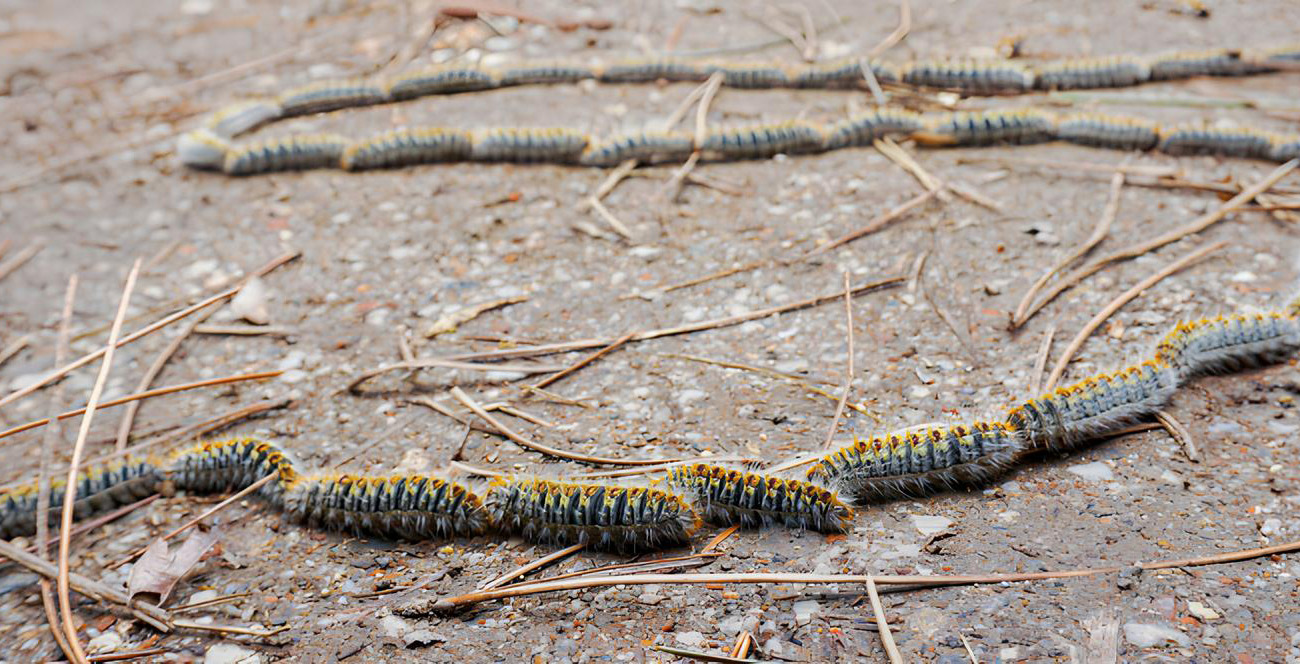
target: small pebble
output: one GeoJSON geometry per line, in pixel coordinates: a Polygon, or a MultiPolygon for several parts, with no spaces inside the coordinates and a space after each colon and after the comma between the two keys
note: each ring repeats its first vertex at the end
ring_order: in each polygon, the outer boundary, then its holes
{"type": "Polygon", "coordinates": [[[1124,635],[1127,642],[1138,648],[1147,648],[1159,646],[1166,646],[1171,642],[1183,647],[1188,647],[1191,643],[1189,637],[1177,630],[1168,626],[1139,623],[1128,623],[1123,626],[1124,635]]]}
{"type": "Polygon", "coordinates": [[[1083,464],[1078,464],[1067,467],[1067,471],[1089,481],[1110,481],[1114,479],[1114,474],[1110,467],[1104,463],[1099,461],[1083,464]]]}

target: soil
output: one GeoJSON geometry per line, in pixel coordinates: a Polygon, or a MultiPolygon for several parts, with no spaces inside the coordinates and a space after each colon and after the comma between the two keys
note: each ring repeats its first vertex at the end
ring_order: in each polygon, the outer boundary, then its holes
{"type": "MultiPolygon", "coordinates": [[[[845,270],[856,284],[911,272],[924,254],[919,280],[854,298],[852,399],[876,418],[846,409],[836,439],[930,422],[995,417],[1028,395],[1043,335],[1057,330],[1051,360],[1106,301],[1198,245],[1225,240],[1228,246],[1128,303],[1081,348],[1067,380],[1140,359],[1175,320],[1278,305],[1300,277],[1300,234],[1286,216],[1242,211],[1202,234],[1101,272],[1052,303],[1015,334],[1006,322],[1030,282],[1089,235],[1107,200],[1109,173],[1076,166],[1119,163],[1125,155],[1060,144],[916,153],[935,176],[965,183],[1002,206],[996,211],[960,199],[934,201],[876,233],[810,260],[790,260],[919,194],[916,179],[870,148],[698,168],[718,189],[689,184],[676,202],[663,193],[675,166],[640,169],[605,200],[634,236],[624,243],[580,204],[606,173],[558,166],[454,164],[363,174],[323,171],[240,178],[188,171],[176,162],[173,137],[225,103],[319,77],[349,76],[447,57],[588,57],[661,48],[674,36],[683,52],[772,43],[761,3],[527,3],[530,14],[610,21],[610,29],[564,31],[502,18],[450,22],[422,41],[435,10],[431,3],[50,1],[0,8],[0,140],[7,148],[0,181],[34,175],[34,182],[0,195],[0,239],[44,249],[3,281],[0,321],[4,344],[27,333],[32,343],[0,368],[5,393],[51,368],[63,293],[70,275],[81,277],[73,321],[76,355],[101,346],[132,260],[147,261],[129,311],[128,331],[226,285],[289,248],[303,256],[266,276],[271,323],[287,336],[192,336],[155,383],[160,386],[278,367],[281,378],[159,397],[143,404],[135,432],[191,423],[261,399],[291,397],[292,405],[232,425],[228,432],[274,438],[305,465],[352,473],[436,471],[462,446],[464,463],[503,471],[563,475],[590,470],[545,458],[411,402],[460,386],[481,403],[509,402],[543,423],[500,415],[530,437],[580,453],[633,458],[731,455],[780,461],[821,448],[845,378],[848,345],[842,301],[716,329],[628,344],[548,388],[565,401],[528,394],[521,375],[439,369],[383,375],[361,396],[343,389],[356,373],[399,360],[399,336],[422,357],[597,337],[714,319],[842,290],[845,270]],[[432,340],[421,332],[458,308],[521,295],[527,300],[487,312],[432,340]],[[654,289],[757,263],[755,268],[664,293],[654,289]],[[685,356],[756,366],[802,378],[708,364],[685,356]]],[[[423,597],[461,594],[549,551],[514,539],[390,542],[312,531],[249,499],[212,518],[220,548],[177,588],[169,607],[207,596],[247,593],[241,600],[188,613],[190,620],[288,629],[267,639],[184,630],[160,636],[90,600],[78,599],[83,641],[107,652],[160,646],[163,660],[256,661],[678,661],[654,645],[725,655],[742,630],[755,633],[760,657],[797,661],[887,661],[861,587],[659,585],[573,591],[486,603],[454,617],[398,618],[391,609],[423,597]],[[429,589],[368,597],[374,590],[423,582],[429,589]]],[[[1161,429],[1031,461],[987,488],[865,506],[847,537],[775,529],[739,531],[703,571],[962,574],[1058,570],[1210,555],[1298,539],[1300,373],[1292,363],[1199,381],[1178,393],[1169,410],[1200,448],[1199,463],[1161,429]]],[[[883,595],[894,637],[908,662],[1133,661],[1300,661],[1300,557],[1284,555],[1222,565],[1011,584],[941,588],[883,595]],[[1146,633],[1177,635],[1146,648],[1146,633]]],[[[1014,41],[1026,58],[1282,44],[1294,39],[1300,5],[1282,0],[1213,4],[1203,19],[1181,2],[916,2],[911,32],[890,57],[989,54],[1014,41]]],[[[396,124],[557,125],[605,133],[669,115],[691,85],[528,87],[454,96],[287,121],[265,132],[329,129],[360,136],[396,124]]],[[[1073,103],[1165,121],[1201,119],[1296,131],[1298,72],[1097,92],[1073,103]]],[[[80,573],[120,586],[130,570],[104,567],[213,504],[211,499],[172,495],[77,538],[72,563],[80,573]]],[[[1220,202],[1213,192],[1126,185],[1105,251],[1181,227],[1220,202]]],[[[869,100],[864,91],[722,90],[712,106],[711,123],[832,117],[869,100]]],[[[60,657],[45,625],[34,576],[13,565],[0,568],[0,661],[23,662],[60,657]]],[[[807,2],[824,53],[864,53],[896,26],[892,3],[807,2]]],[[[1260,162],[1143,154],[1131,165],[1177,167],[1192,181],[1251,184],[1274,167],[1260,162]]],[[[171,328],[120,350],[105,396],[128,394],[174,332],[171,328]]],[[[41,439],[38,431],[6,439],[5,484],[32,480],[41,439]]],[[[0,410],[5,427],[43,416],[55,406],[49,389],[0,410]]],[[[87,456],[109,452],[121,409],[96,417],[87,456]]],[[[84,404],[97,364],[63,382],[64,402],[84,404]]],[[[620,560],[582,552],[542,571],[553,574],[620,560]]],[[[799,58],[788,42],[736,53],[736,57],[799,58]]],[[[964,107],[1044,102],[1041,98],[966,99],[964,107]]],[[[575,352],[537,360],[563,367],[584,356],[575,352]]],[[[73,419],[62,431],[66,459],[77,429],[73,419]]],[[[236,323],[227,309],[209,322],[236,323]]]]}

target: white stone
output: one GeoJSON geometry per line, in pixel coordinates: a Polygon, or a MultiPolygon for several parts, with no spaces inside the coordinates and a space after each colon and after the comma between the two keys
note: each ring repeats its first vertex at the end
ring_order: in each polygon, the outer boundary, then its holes
{"type": "Polygon", "coordinates": [[[1193,616],[1202,621],[1206,622],[1219,619],[1220,615],[1213,609],[1200,602],[1192,601],[1188,603],[1188,612],[1193,616]]]}
{"type": "Polygon", "coordinates": [[[698,647],[704,642],[705,637],[700,631],[686,631],[677,633],[675,636],[677,643],[685,647],[691,648],[698,647]]]}
{"type": "Polygon", "coordinates": [[[705,398],[709,395],[702,390],[692,389],[688,389],[681,392],[677,395],[677,401],[681,404],[686,405],[705,398]]]}
{"type": "Polygon", "coordinates": [[[120,649],[123,643],[122,636],[115,631],[110,630],[99,635],[90,640],[87,644],[87,651],[92,654],[107,653],[115,652],[120,649]]]}
{"type": "Polygon", "coordinates": [[[814,600],[804,600],[793,603],[793,609],[795,616],[795,624],[800,626],[809,624],[816,615],[820,614],[820,606],[818,602],[814,600]]]}
{"type": "Polygon", "coordinates": [[[206,652],[204,658],[204,664],[261,664],[263,660],[259,653],[230,643],[221,643],[211,646],[206,652]]]}
{"type": "Polygon", "coordinates": [[[1191,643],[1189,637],[1177,630],[1167,626],[1141,623],[1128,623],[1123,626],[1124,634],[1126,641],[1138,648],[1146,648],[1167,645],[1171,642],[1183,647],[1188,647],[1191,643]]]}
{"type": "Polygon", "coordinates": [[[1078,464],[1067,467],[1067,471],[1089,481],[1110,481],[1114,479],[1114,475],[1112,469],[1106,464],[1100,461],[1083,464],[1078,464]]]}
{"type": "Polygon", "coordinates": [[[931,515],[912,515],[911,518],[915,527],[921,534],[926,536],[941,532],[953,524],[953,521],[943,516],[931,515]]]}
{"type": "Polygon", "coordinates": [[[1272,536],[1280,534],[1282,529],[1282,520],[1275,518],[1268,518],[1260,527],[1260,533],[1266,536],[1272,536]]]}
{"type": "Polygon", "coordinates": [[[389,638],[400,639],[410,630],[410,625],[400,617],[392,615],[386,615],[380,621],[380,629],[384,636],[389,638]]]}

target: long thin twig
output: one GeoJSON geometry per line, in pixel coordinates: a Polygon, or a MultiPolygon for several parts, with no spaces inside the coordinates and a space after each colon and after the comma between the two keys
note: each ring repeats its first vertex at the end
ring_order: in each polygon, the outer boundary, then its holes
{"type": "Polygon", "coordinates": [[[707,136],[707,115],[712,102],[724,78],[722,72],[714,72],[707,81],[699,103],[697,107],[694,140],[695,148],[685,163],[676,171],[663,189],[665,200],[672,201],[676,199],[686,178],[694,168],[701,156],[701,148],[707,136]]]}
{"type": "Polygon", "coordinates": [[[849,274],[847,270],[843,273],[846,323],[847,351],[847,370],[842,393],[833,416],[823,447],[828,450],[831,446],[851,390],[854,373],[854,344],[852,302],[849,274]]]}
{"type": "Polygon", "coordinates": [[[1159,422],[1182,447],[1189,461],[1200,462],[1200,456],[1196,445],[1189,431],[1171,414],[1163,409],[1156,412],[1156,417],[1159,422]]]}
{"type": "Polygon", "coordinates": [[[1074,355],[1093,332],[1107,319],[1124,305],[1141,295],[1144,291],[1168,276],[1185,268],[1213,252],[1226,246],[1227,242],[1220,242],[1197,249],[1140,282],[1116,298],[1091,319],[1085,325],[1067,347],[1053,369],[1044,388],[1048,393],[1054,389],[1074,355]]]}
{"type": "Polygon", "coordinates": [[[1261,180],[1212,211],[1179,228],[1152,239],[1115,252],[1077,269],[1059,280],[1042,298],[1039,302],[1028,308],[1025,314],[1012,322],[1012,328],[1020,327],[1039,310],[1066,290],[1112,263],[1130,259],[1183,238],[1203,231],[1224,218],[1230,213],[1271,188],[1277,182],[1295,169],[1300,161],[1294,159],[1281,165],[1261,180]]]}
{"type": "MultiPolygon", "coordinates": [[[[217,307],[214,303],[207,311],[199,312],[166,346],[146,371],[137,385],[136,392],[145,392],[161,372],[166,364],[189,336],[195,332],[196,327],[217,311],[217,307]]],[[[141,401],[134,401],[127,405],[120,422],[115,447],[118,452],[124,450],[128,441],[136,416],[141,405],[141,401]]]]}
{"type": "Polygon", "coordinates": [[[882,644],[892,664],[900,664],[904,661],[893,638],[892,633],[886,619],[885,614],[874,579],[869,574],[865,583],[873,610],[876,624],[878,628],[882,644]]]}
{"type": "Polygon", "coordinates": [[[1053,324],[1044,334],[1031,374],[1032,378],[1030,382],[1029,394],[1041,394],[1041,389],[1043,376],[1053,340],[1057,331],[1057,325],[1053,324]]]}
{"type": "Polygon", "coordinates": [[[536,388],[544,388],[577,371],[620,347],[630,340],[637,333],[633,331],[623,335],[607,346],[583,358],[569,367],[559,372],[545,378],[532,386],[536,388]]]}
{"type": "MultiPolygon", "coordinates": [[[[126,345],[152,333],[207,307],[212,304],[234,296],[248,279],[264,275],[301,255],[299,251],[290,251],[275,258],[248,276],[238,284],[189,307],[168,316],[131,334],[122,337],[117,343],[118,347],[126,345]]],[[[59,379],[76,369],[86,365],[102,357],[108,349],[103,347],[53,371],[35,382],[0,399],[0,408],[35,391],[54,381],[59,379]]]]}
{"type": "MultiPolygon", "coordinates": [[[[36,542],[46,544],[34,552],[43,559],[48,559],[48,537],[50,497],[49,471],[52,463],[54,443],[62,436],[61,427],[56,424],[47,429],[42,439],[37,485],[36,542]]],[[[42,604],[51,633],[61,651],[69,661],[73,661],[75,655],[63,631],[50,580],[42,576],[40,580],[42,604]]],[[[69,340],[71,321],[79,279],[75,272],[69,279],[65,295],[56,344],[55,367],[63,365],[69,352],[69,340]]],[[[61,407],[63,391],[61,384],[50,395],[50,412],[55,415],[61,407]]]]}
{"type": "Polygon", "coordinates": [[[128,275],[109,337],[101,368],[91,392],[73,449],[65,485],[58,556],[58,596],[63,625],[71,650],[73,661],[82,664],[86,657],[77,637],[70,598],[69,567],[70,540],[78,485],[77,476],[82,455],[97,406],[111,369],[122,325],[143,260],[137,259],[128,275]]]}
{"type": "MultiPolygon", "coordinates": [[[[118,398],[98,405],[97,408],[107,408],[164,395],[201,388],[238,382],[271,378],[281,375],[284,371],[274,370],[229,376],[158,388],[118,398]]],[[[47,425],[51,422],[50,417],[18,425],[0,433],[0,439],[35,428],[47,425]]],[[[59,414],[56,419],[62,420],[81,415],[87,411],[88,406],[59,414]]]]}
{"type": "Polygon", "coordinates": [[[518,365],[473,363],[455,359],[441,358],[423,358],[412,361],[406,361],[385,365],[358,374],[344,387],[345,391],[356,393],[362,384],[377,376],[394,371],[427,368],[443,368],[470,371],[520,373],[524,374],[551,373],[563,370],[564,366],[523,364],[518,365]]]}
{"type": "Polygon", "coordinates": [[[867,235],[875,232],[931,200],[938,194],[939,189],[927,189],[926,191],[876,217],[863,226],[823,245],[810,250],[801,256],[799,260],[805,260],[846,244],[867,235]]]}
{"type": "Polygon", "coordinates": [[[0,351],[0,367],[15,355],[23,350],[31,342],[31,335],[24,334],[16,339],[0,351]]]}
{"type": "Polygon", "coordinates": [[[900,13],[898,26],[879,43],[868,52],[868,57],[874,58],[879,56],[889,49],[901,42],[910,33],[912,18],[909,0],[901,0],[899,9],[900,13]]]}
{"type": "Polygon", "coordinates": [[[27,246],[12,258],[0,265],[0,280],[2,280],[10,274],[18,269],[43,249],[45,243],[38,241],[27,246]]]}
{"type": "Polygon", "coordinates": [[[458,387],[453,387],[450,394],[481,418],[500,431],[502,435],[524,448],[533,450],[553,457],[594,464],[629,466],[655,465],[673,461],[672,459],[654,459],[640,460],[618,459],[584,455],[554,448],[531,440],[514,431],[493,417],[466,393],[458,387]]]}
{"type": "Polygon", "coordinates": [[[1014,320],[1021,320],[1038,293],[1051,277],[1091,251],[1107,236],[1117,214],[1120,194],[1125,181],[1125,173],[1121,170],[1116,170],[1112,176],[1107,202],[1090,237],[1081,245],[1068,255],[1059,261],[1036,280],[1025,293],[1014,314],[1014,320]]]}
{"type": "Polygon", "coordinates": [[[656,286],[645,292],[636,291],[619,296],[618,300],[626,300],[640,297],[648,299],[652,295],[661,295],[673,291],[698,285],[704,283],[761,267],[765,263],[756,261],[742,265],[717,271],[706,275],[667,285],[656,286]]]}
{"type": "Polygon", "coordinates": [[[503,585],[514,579],[547,566],[574,553],[580,551],[586,547],[586,543],[579,543],[551,553],[536,560],[489,581],[481,586],[481,590],[489,590],[503,585]]]}

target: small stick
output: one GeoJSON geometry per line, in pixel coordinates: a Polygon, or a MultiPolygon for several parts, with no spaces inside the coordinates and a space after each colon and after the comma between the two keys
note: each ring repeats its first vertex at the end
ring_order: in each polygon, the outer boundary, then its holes
{"type": "Polygon", "coordinates": [[[1031,394],[1041,394],[1041,386],[1046,364],[1052,343],[1057,330],[1057,326],[1054,322],[1045,333],[1038,352],[1031,374],[1032,378],[1029,390],[1031,394]]]}
{"type": "Polygon", "coordinates": [[[563,366],[523,364],[482,364],[447,358],[423,358],[412,362],[402,362],[386,365],[357,374],[347,385],[343,391],[357,393],[360,385],[377,376],[393,371],[426,368],[444,368],[469,371],[522,373],[527,374],[550,373],[562,370],[563,366]]]}
{"type": "Polygon", "coordinates": [[[737,524],[731,526],[714,537],[700,550],[700,554],[708,553],[714,551],[724,542],[738,532],[741,525],[737,524]]]}
{"type": "MultiPolygon", "coordinates": [[[[215,304],[210,309],[198,313],[172,340],[155,359],[137,385],[136,392],[142,392],[147,390],[170,359],[179,349],[183,342],[194,332],[196,327],[217,311],[215,304]]],[[[120,452],[125,448],[141,402],[135,401],[128,405],[121,419],[115,444],[115,449],[120,452]]]]}
{"type": "Polygon", "coordinates": [[[1075,270],[1055,284],[1036,305],[1029,308],[1024,315],[1013,322],[1012,328],[1019,327],[1044,306],[1067,289],[1112,263],[1130,259],[1194,234],[1201,232],[1220,221],[1233,211],[1269,189],[1278,181],[1294,170],[1300,162],[1294,159],[1281,165],[1261,180],[1212,211],[1179,228],[1152,239],[1113,253],[1075,270]]]}
{"type": "Polygon", "coordinates": [[[251,325],[237,325],[203,324],[195,326],[193,330],[193,334],[240,336],[273,336],[282,337],[296,335],[296,331],[286,327],[251,325]]]}
{"type": "Polygon", "coordinates": [[[743,631],[738,638],[736,643],[730,652],[730,656],[734,658],[746,659],[753,644],[753,637],[751,633],[747,631],[743,631]]]}
{"type": "Polygon", "coordinates": [[[889,100],[883,91],[870,65],[870,60],[867,58],[859,58],[859,66],[868,88],[879,106],[884,106],[888,104],[889,100]]]}
{"type": "MultiPolygon", "coordinates": [[[[726,269],[674,284],[654,287],[649,293],[661,294],[697,285],[743,272],[752,270],[762,266],[763,262],[752,262],[741,266],[726,269]]],[[[619,297],[619,300],[626,300],[647,295],[642,293],[629,293],[619,297]]]]}
{"type": "Polygon", "coordinates": [[[535,388],[545,388],[563,378],[575,372],[625,344],[637,334],[634,330],[623,335],[609,345],[589,355],[567,368],[545,378],[532,386],[535,388]]]}
{"type": "Polygon", "coordinates": [[[621,237],[626,240],[632,241],[632,231],[619,219],[599,200],[593,198],[587,201],[589,206],[596,211],[601,218],[621,237]]]}
{"type": "Polygon", "coordinates": [[[1126,304],[1139,296],[1147,289],[1172,274],[1177,272],[1198,261],[1207,255],[1226,246],[1227,242],[1220,242],[1200,248],[1190,253],[1140,282],[1116,298],[1089,321],[1071,342],[1058,360],[1045,385],[1045,391],[1049,392],[1054,389],[1074,355],[1093,332],[1113,314],[1126,304]]]}
{"type": "Polygon", "coordinates": [[[251,596],[252,592],[241,592],[228,595],[222,596],[196,602],[172,608],[172,613],[186,612],[228,603],[251,596]]]}
{"type": "Polygon", "coordinates": [[[758,660],[739,658],[708,653],[661,645],[653,645],[650,649],[660,652],[682,658],[707,662],[712,662],[722,664],[748,664],[758,662],[758,660]]]}
{"type": "MultiPolygon", "coordinates": [[[[134,502],[98,516],[92,519],[78,523],[71,533],[73,538],[116,520],[145,506],[161,498],[161,494],[154,494],[134,502]]],[[[58,543],[58,539],[42,537],[38,534],[37,541],[43,541],[46,550],[58,543]]],[[[36,551],[36,544],[29,545],[28,550],[36,551]]]]}
{"type": "MultiPolygon", "coordinates": [[[[118,343],[119,347],[135,341],[205,308],[209,305],[235,296],[249,278],[263,276],[282,265],[299,257],[302,252],[290,251],[275,258],[244,279],[241,283],[171,315],[122,338],[118,343]]],[[[0,399],[0,407],[19,399],[64,376],[76,369],[86,365],[102,357],[109,350],[104,347],[57,369],[39,380],[0,399]]]]}
{"type": "Polygon", "coordinates": [[[25,334],[16,339],[2,350],[0,350],[0,365],[2,365],[15,355],[23,350],[31,342],[31,335],[25,334]]]}
{"type": "Polygon", "coordinates": [[[506,473],[475,467],[453,459],[448,462],[448,467],[452,469],[467,473],[473,475],[483,477],[504,477],[509,474],[506,473]]]}
{"type": "Polygon", "coordinates": [[[912,175],[925,189],[934,192],[942,198],[941,191],[944,187],[943,183],[928,172],[905,150],[890,138],[886,138],[873,140],[873,146],[882,154],[912,175]]]}
{"type": "Polygon", "coordinates": [[[12,258],[0,265],[0,280],[2,280],[27,262],[44,248],[44,243],[38,240],[26,247],[12,258]]]}
{"type": "MultiPolygon", "coordinates": [[[[48,475],[55,443],[62,435],[61,428],[57,423],[44,432],[42,438],[37,486],[38,490],[36,520],[36,542],[44,542],[45,546],[34,551],[44,560],[48,559],[50,540],[48,533],[50,484],[48,475]]],[[[42,604],[49,628],[58,646],[68,660],[73,662],[75,655],[64,633],[49,578],[41,577],[40,582],[42,604]]],[[[69,279],[65,295],[56,344],[55,367],[63,365],[69,352],[69,341],[71,320],[79,278],[75,272],[69,279]]],[[[52,393],[50,399],[50,412],[55,414],[59,411],[63,396],[63,390],[61,384],[52,393]]]]}
{"type": "Polygon", "coordinates": [[[163,648],[150,648],[148,649],[91,655],[87,657],[88,662],[94,663],[105,662],[125,661],[138,658],[165,654],[170,652],[163,648]]]}
{"type": "Polygon", "coordinates": [[[972,155],[960,157],[957,163],[970,163],[989,162],[1007,165],[1041,166],[1066,170],[1107,173],[1121,173],[1127,175],[1138,175],[1156,177],[1169,177],[1180,173],[1177,167],[1130,165],[1127,160],[1116,165],[1088,162],[1071,162],[1045,159],[1016,157],[992,157],[972,155]]]}
{"type": "Polygon", "coordinates": [[[876,584],[871,576],[867,576],[866,586],[883,646],[889,657],[891,664],[902,664],[903,659],[893,639],[877,589],[876,584]]]}
{"type": "Polygon", "coordinates": [[[1200,461],[1200,456],[1196,445],[1189,431],[1165,409],[1156,412],[1156,418],[1175,440],[1179,441],[1188,460],[1195,463],[1200,461]]]}
{"type": "Polygon", "coordinates": [[[73,621],[70,598],[69,563],[70,541],[77,490],[77,475],[85,445],[97,406],[110,372],[122,326],[142,263],[138,258],[128,275],[109,337],[102,365],[88,400],[73,449],[65,485],[65,492],[61,518],[61,529],[59,541],[57,591],[63,625],[74,663],[84,664],[86,655],[79,642],[75,625],[73,621]]]}
{"type": "Polygon", "coordinates": [[[586,547],[586,543],[579,543],[554,552],[507,573],[480,586],[480,590],[489,590],[500,586],[514,579],[536,570],[540,569],[581,550],[586,547]]]}
{"type": "Polygon", "coordinates": [[[699,563],[691,566],[701,566],[712,560],[725,554],[719,552],[703,552],[680,556],[676,556],[651,560],[612,564],[569,572],[546,578],[510,584],[507,588],[511,588],[552,582],[565,579],[599,575],[616,570],[623,570],[632,568],[647,567],[655,569],[677,567],[681,564],[693,561],[699,563]]]}
{"type": "Polygon", "coordinates": [[[830,449],[849,395],[854,375],[854,347],[852,301],[849,274],[847,270],[843,273],[846,320],[847,352],[847,373],[843,387],[843,391],[838,403],[824,443],[824,449],[830,449]]]}
{"type": "Polygon", "coordinates": [[[616,459],[584,455],[557,449],[530,440],[517,433],[493,417],[459,387],[453,387],[450,394],[481,418],[499,430],[502,435],[524,448],[539,452],[553,457],[594,464],[630,466],[638,466],[660,464],[671,460],[662,459],[640,460],[616,459]]]}
{"type": "Polygon", "coordinates": [[[1116,170],[1111,179],[1108,201],[1091,235],[1085,242],[1043,274],[1033,283],[1022,298],[1013,317],[1014,321],[1022,319],[1033,300],[1050,278],[1089,252],[1104,240],[1117,215],[1120,193],[1125,181],[1125,173],[1121,170],[1116,170]]]}
{"type": "MultiPolygon", "coordinates": [[[[279,370],[236,375],[164,387],[129,395],[100,404],[97,408],[107,408],[163,395],[217,385],[276,377],[283,373],[279,370]]],[[[35,428],[47,425],[51,422],[51,418],[45,418],[13,427],[0,433],[0,439],[35,428]]],[[[57,420],[68,419],[86,413],[89,406],[58,414],[57,420]]]]}
{"type": "Polygon", "coordinates": [[[696,457],[653,466],[643,466],[632,468],[625,468],[614,470],[602,470],[576,474],[572,477],[583,479],[628,477],[658,473],[673,467],[695,463],[743,462],[751,459],[734,455],[716,455],[705,457],[696,457]]]}
{"type": "Polygon", "coordinates": [[[220,633],[243,635],[264,638],[270,637],[290,629],[289,624],[270,630],[259,630],[235,626],[213,625],[181,620],[173,620],[172,622],[175,627],[220,633]]]}
{"type": "MultiPolygon", "coordinates": [[[[263,477],[247,487],[232,495],[200,514],[188,520],[161,537],[161,540],[166,541],[184,532],[210,516],[256,491],[280,476],[278,470],[263,477]]],[[[145,546],[129,554],[124,558],[108,565],[106,569],[115,569],[122,566],[144,554],[149,547],[145,546]]]]}
{"type": "Polygon", "coordinates": [[[878,57],[886,51],[901,42],[910,32],[912,18],[909,0],[901,0],[899,24],[894,30],[868,52],[868,57],[873,58],[878,57]]]}
{"type": "Polygon", "coordinates": [[[801,256],[798,260],[805,260],[848,243],[879,230],[904,215],[934,198],[938,193],[938,189],[928,189],[924,192],[891,209],[885,213],[871,220],[865,225],[826,244],[811,250],[801,256]]]}
{"type": "Polygon", "coordinates": [[[532,414],[517,408],[503,404],[497,407],[496,410],[547,428],[552,428],[556,426],[554,423],[532,414]]]}
{"type": "Polygon", "coordinates": [[[972,664],[980,664],[968,641],[964,635],[959,633],[959,637],[967,654],[972,664]]]}
{"type": "Polygon", "coordinates": [[[712,102],[724,78],[722,72],[714,72],[706,82],[700,101],[696,109],[696,116],[694,140],[694,149],[687,161],[674,173],[670,180],[664,188],[665,198],[670,201],[675,200],[680,191],[685,178],[691,173],[701,156],[701,148],[707,136],[707,115],[712,102]]]}

